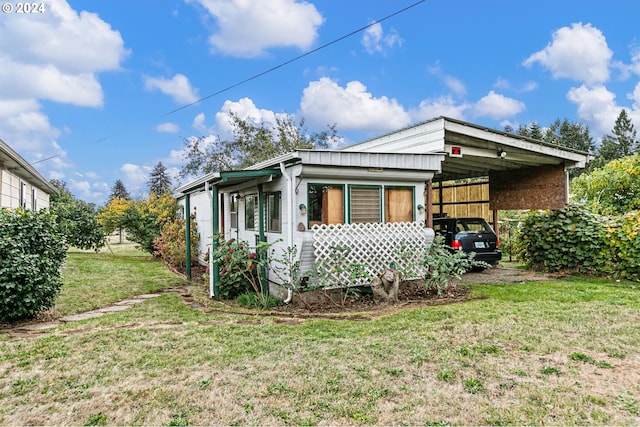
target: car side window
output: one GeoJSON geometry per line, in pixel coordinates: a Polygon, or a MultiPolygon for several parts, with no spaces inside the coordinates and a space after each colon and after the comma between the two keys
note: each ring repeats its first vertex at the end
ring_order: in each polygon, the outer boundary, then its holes
{"type": "Polygon", "coordinates": [[[461,232],[465,231],[465,229],[462,223],[457,223],[456,226],[456,230],[457,232],[461,232]]]}

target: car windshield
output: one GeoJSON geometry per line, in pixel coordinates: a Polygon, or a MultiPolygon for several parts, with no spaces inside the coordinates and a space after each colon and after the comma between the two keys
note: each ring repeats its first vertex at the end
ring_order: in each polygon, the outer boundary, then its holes
{"type": "Polygon", "coordinates": [[[463,231],[480,232],[492,232],[491,228],[484,220],[480,219],[467,219],[465,220],[459,220],[457,224],[457,231],[459,232],[463,231]]]}

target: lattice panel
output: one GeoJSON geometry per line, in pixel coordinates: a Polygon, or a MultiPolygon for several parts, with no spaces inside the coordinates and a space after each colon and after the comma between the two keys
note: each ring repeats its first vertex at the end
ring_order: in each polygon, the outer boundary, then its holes
{"type": "Polygon", "coordinates": [[[433,239],[433,231],[415,222],[405,223],[374,223],[362,224],[316,225],[312,227],[314,254],[319,267],[328,277],[329,287],[336,287],[345,286],[352,283],[357,286],[368,284],[371,280],[363,278],[353,281],[350,277],[349,265],[359,264],[373,277],[377,276],[394,263],[405,268],[412,266],[415,274],[407,279],[421,277],[423,270],[418,266],[425,250],[433,239]],[[345,252],[335,249],[342,247],[348,248],[345,252]],[[346,252],[346,257],[335,256],[346,252]],[[408,249],[402,252],[402,246],[408,249]],[[400,253],[406,254],[401,258],[400,253]]]}

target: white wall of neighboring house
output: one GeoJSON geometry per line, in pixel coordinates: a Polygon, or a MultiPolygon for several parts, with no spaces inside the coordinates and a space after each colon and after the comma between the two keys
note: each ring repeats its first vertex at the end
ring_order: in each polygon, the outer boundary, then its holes
{"type": "Polygon", "coordinates": [[[25,160],[8,145],[4,141],[0,139],[0,208],[36,210],[49,208],[50,204],[50,194],[55,194],[56,190],[34,167],[25,160]]]}
{"type": "Polygon", "coordinates": [[[0,207],[12,209],[21,208],[29,210],[38,210],[48,208],[50,203],[49,194],[35,186],[31,183],[6,169],[0,169],[0,181],[1,185],[0,196],[0,207]]]}

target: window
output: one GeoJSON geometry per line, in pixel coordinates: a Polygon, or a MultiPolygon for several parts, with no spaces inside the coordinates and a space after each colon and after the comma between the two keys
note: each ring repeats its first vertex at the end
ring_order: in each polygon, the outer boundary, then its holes
{"type": "Polygon", "coordinates": [[[381,188],[376,186],[350,186],[349,190],[350,196],[350,223],[377,223],[381,222],[381,188]]]}
{"type": "Polygon", "coordinates": [[[308,215],[309,227],[319,224],[340,224],[344,223],[344,187],[340,185],[309,184],[308,189],[308,215]]]}
{"type": "Polygon", "coordinates": [[[36,189],[34,188],[32,189],[31,200],[31,209],[34,211],[38,210],[37,209],[37,196],[36,189]]]}
{"type": "Polygon", "coordinates": [[[19,207],[25,209],[26,209],[26,185],[24,182],[20,181],[19,186],[20,186],[19,191],[19,207]]]}
{"type": "Polygon", "coordinates": [[[282,228],[281,206],[282,204],[280,191],[273,193],[266,193],[266,212],[267,216],[266,221],[267,222],[266,226],[268,232],[281,232],[282,228]]]}
{"type": "Polygon", "coordinates": [[[384,193],[385,195],[385,222],[410,222],[414,221],[414,187],[385,187],[384,193]]]}
{"type": "Polygon", "coordinates": [[[257,202],[257,195],[250,195],[245,197],[245,229],[250,230],[255,230],[255,225],[257,202]]]}
{"type": "Polygon", "coordinates": [[[238,198],[237,194],[234,194],[230,195],[230,227],[233,228],[237,228],[238,208],[238,198]]]}

